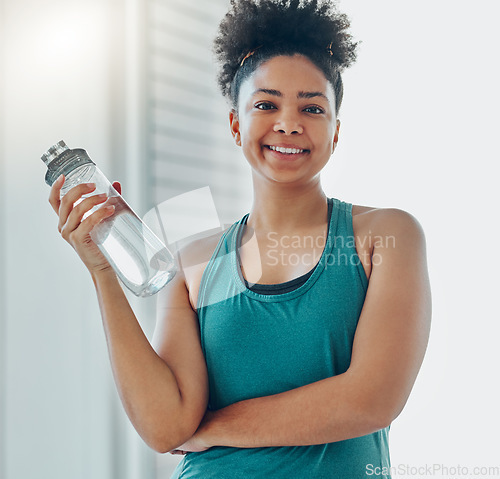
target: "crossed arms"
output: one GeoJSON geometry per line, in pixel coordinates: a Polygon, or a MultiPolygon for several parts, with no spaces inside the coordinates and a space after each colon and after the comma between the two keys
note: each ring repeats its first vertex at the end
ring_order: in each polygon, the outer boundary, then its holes
{"type": "Polygon", "coordinates": [[[431,313],[431,296],[426,262],[425,237],[419,224],[411,215],[399,210],[383,210],[376,227],[378,235],[395,237],[394,247],[383,245],[374,248],[379,260],[373,266],[367,293],[354,339],[351,364],[346,373],[275,395],[242,401],[206,415],[195,435],[177,450],[201,450],[213,446],[252,447],[289,446],[320,444],[343,440],[368,434],[388,426],[401,412],[408,398],[423,360],[429,336],[431,313]]]}

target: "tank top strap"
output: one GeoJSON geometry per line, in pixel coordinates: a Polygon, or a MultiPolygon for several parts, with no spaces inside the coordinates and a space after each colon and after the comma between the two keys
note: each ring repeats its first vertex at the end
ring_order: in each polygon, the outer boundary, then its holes
{"type": "Polygon", "coordinates": [[[244,220],[245,216],[233,224],[222,234],[212,255],[206,266],[201,278],[196,309],[198,311],[205,306],[215,303],[239,293],[240,291],[228,291],[228,287],[232,286],[231,282],[227,280],[233,276],[231,270],[232,264],[231,257],[234,253],[234,243],[233,238],[237,233],[244,220]],[[224,281],[216,281],[217,277],[224,281]],[[209,283],[211,288],[206,288],[209,283]]]}
{"type": "Polygon", "coordinates": [[[337,211],[336,232],[331,238],[333,245],[331,253],[330,264],[336,264],[351,270],[359,279],[365,294],[368,287],[368,279],[357,252],[356,247],[355,236],[353,226],[353,217],[352,212],[353,204],[333,198],[337,211]]]}

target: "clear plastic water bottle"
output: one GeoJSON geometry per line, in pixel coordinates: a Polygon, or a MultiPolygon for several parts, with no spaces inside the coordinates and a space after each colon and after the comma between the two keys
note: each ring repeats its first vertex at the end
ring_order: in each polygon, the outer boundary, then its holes
{"type": "Polygon", "coordinates": [[[97,205],[84,215],[83,219],[99,208],[111,204],[116,207],[113,214],[96,225],[91,232],[91,238],[106,258],[123,284],[137,296],[146,297],[155,294],[173,278],[176,272],[175,260],[168,249],[137,215],[124,200],[90,158],[84,149],[69,149],[64,142],[60,141],[41,156],[48,169],[44,180],[50,187],[61,174],[65,174],[65,181],[61,190],[61,196],[65,195],[70,189],[81,183],[95,183],[96,189],[88,195],[84,195],[80,201],[89,196],[106,193],[109,199],[103,204],[97,205]]]}

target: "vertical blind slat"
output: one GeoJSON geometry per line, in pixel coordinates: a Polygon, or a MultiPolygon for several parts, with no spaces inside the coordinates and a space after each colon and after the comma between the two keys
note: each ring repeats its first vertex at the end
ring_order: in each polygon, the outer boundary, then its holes
{"type": "Polygon", "coordinates": [[[248,211],[242,192],[249,189],[248,168],[234,144],[228,126],[228,108],[217,89],[211,44],[220,20],[228,4],[228,0],[181,0],[149,0],[147,20],[149,24],[146,30],[148,37],[146,42],[147,76],[146,121],[149,126],[147,141],[149,145],[148,168],[152,175],[150,189],[150,208],[176,195],[209,185],[222,223],[232,223],[248,211]]]}

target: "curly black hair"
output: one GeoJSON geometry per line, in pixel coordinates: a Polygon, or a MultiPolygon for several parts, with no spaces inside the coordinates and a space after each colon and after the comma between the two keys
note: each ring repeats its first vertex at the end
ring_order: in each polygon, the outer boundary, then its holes
{"type": "Polygon", "coordinates": [[[336,112],[338,113],[343,97],[343,88],[341,72],[356,60],[356,51],[358,44],[347,31],[351,24],[345,14],[338,13],[332,1],[323,0],[231,0],[230,9],[220,23],[218,34],[214,41],[213,50],[220,66],[218,77],[218,83],[223,95],[230,100],[233,108],[237,109],[239,92],[243,80],[247,78],[265,61],[275,56],[301,54],[309,58],[325,75],[334,88],[336,99],[336,112]]]}

